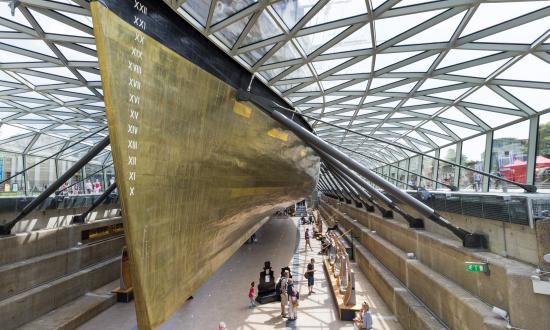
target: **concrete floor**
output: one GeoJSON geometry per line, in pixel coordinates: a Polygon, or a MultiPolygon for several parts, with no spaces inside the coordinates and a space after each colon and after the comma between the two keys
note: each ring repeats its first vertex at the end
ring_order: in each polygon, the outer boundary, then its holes
{"type": "MultiPolygon", "coordinates": [[[[300,226],[300,240],[296,250],[297,226],[297,219],[275,218],[267,222],[257,233],[258,242],[254,244],[244,244],[194,295],[194,299],[189,301],[172,315],[159,329],[217,329],[219,321],[224,321],[230,330],[291,329],[353,329],[352,323],[339,321],[332,295],[329,290],[318,252],[320,243],[312,239],[313,252],[304,250],[303,239],[306,226],[300,226]],[[301,298],[297,321],[292,322],[280,317],[280,303],[274,303],[262,305],[249,310],[247,294],[250,282],[259,280],[259,273],[263,267],[263,261],[271,261],[272,268],[277,275],[282,267],[288,265],[293,269],[294,279],[298,279],[301,298]],[[315,294],[308,296],[307,281],[302,275],[311,256],[316,259],[316,281],[315,294]]],[[[402,329],[396,319],[364,276],[358,269],[354,268],[356,275],[357,302],[365,300],[369,302],[374,320],[374,329],[383,330],[402,329]]],[[[137,329],[134,304],[117,304],[97,316],[78,329],[84,330],[107,329],[137,329]]]]}

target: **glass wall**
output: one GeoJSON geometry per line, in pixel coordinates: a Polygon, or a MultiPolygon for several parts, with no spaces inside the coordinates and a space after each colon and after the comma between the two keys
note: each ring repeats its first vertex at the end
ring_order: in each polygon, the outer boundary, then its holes
{"type": "Polygon", "coordinates": [[[399,162],[398,180],[399,180],[398,186],[402,189],[407,189],[409,188],[407,184],[405,183],[408,183],[408,171],[407,173],[408,168],[408,164],[409,160],[408,159],[404,159],[399,162]]]}
{"type": "Polygon", "coordinates": [[[8,180],[8,178],[23,170],[23,157],[19,154],[4,152],[0,152],[0,182],[2,182],[0,185],[0,196],[22,195],[25,193],[24,188],[24,179],[22,175],[17,176],[8,180]]]}
{"type": "MultiPolygon", "coordinates": [[[[437,162],[434,158],[422,156],[422,175],[427,178],[435,178],[435,172],[437,168],[437,162]]],[[[436,188],[434,181],[422,178],[421,182],[421,186],[428,190],[436,188]]],[[[435,151],[425,153],[430,156],[435,156],[435,151]]]]}
{"type": "Polygon", "coordinates": [[[411,158],[410,159],[409,172],[410,170],[408,181],[411,186],[418,186],[419,182],[419,178],[417,174],[420,174],[421,166],[421,161],[420,163],[421,156],[415,156],[411,158]]]}
{"type": "Polygon", "coordinates": [[[535,171],[535,180],[534,180],[539,192],[550,192],[550,113],[548,113],[539,117],[538,136],[535,171]]]}
{"type": "MultiPolygon", "coordinates": [[[[463,141],[461,157],[461,165],[480,171],[484,171],[485,148],[487,135],[482,135],[471,139],[463,141]]],[[[465,169],[461,169],[460,174],[459,189],[470,191],[481,191],[485,177],[480,174],[470,170],[465,169]]]]}
{"type": "Polygon", "coordinates": [[[45,158],[32,156],[26,156],[26,168],[30,168],[31,166],[36,165],[32,168],[26,172],[27,193],[30,195],[37,195],[42,192],[52,183],[57,179],[56,172],[55,159],[49,159],[44,161],[45,158]]]}
{"type": "Polygon", "coordinates": [[[456,162],[456,144],[440,149],[440,158],[438,170],[438,181],[446,185],[438,184],[438,188],[447,189],[449,185],[454,185],[455,179],[455,166],[449,162],[456,162]]]}
{"type": "MultiPolygon", "coordinates": [[[[505,178],[512,181],[520,183],[525,183],[526,179],[529,127],[529,121],[528,120],[494,131],[491,159],[491,174],[505,178]]],[[[522,189],[498,179],[490,180],[490,191],[501,191],[506,192],[512,189],[516,191],[521,191],[522,189]]]]}

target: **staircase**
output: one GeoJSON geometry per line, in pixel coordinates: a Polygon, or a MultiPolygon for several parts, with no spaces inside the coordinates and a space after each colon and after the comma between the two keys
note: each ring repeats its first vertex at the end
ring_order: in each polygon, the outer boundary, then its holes
{"type": "Polygon", "coordinates": [[[94,241],[81,243],[82,231],[121,223],[121,218],[112,218],[81,225],[75,225],[53,229],[36,231],[0,238],[0,285],[0,327],[7,330],[22,327],[28,329],[74,329],[116,302],[114,295],[109,292],[118,285],[120,254],[124,243],[124,235],[107,235],[94,241]]]}
{"type": "Polygon", "coordinates": [[[485,251],[479,251],[463,248],[459,242],[428,231],[408,228],[405,223],[397,219],[389,220],[349,205],[343,205],[324,197],[320,210],[321,217],[326,221],[338,221],[338,226],[353,232],[355,255],[359,266],[397,316],[401,324],[407,329],[439,329],[447,327],[454,329],[508,329],[507,322],[492,312],[493,305],[508,312],[513,326],[525,329],[543,329],[549,324],[550,318],[544,310],[547,305],[546,297],[534,294],[530,282],[530,275],[534,268],[530,265],[485,251]],[[490,266],[490,273],[469,273],[464,270],[464,262],[487,260],[490,266]]]}

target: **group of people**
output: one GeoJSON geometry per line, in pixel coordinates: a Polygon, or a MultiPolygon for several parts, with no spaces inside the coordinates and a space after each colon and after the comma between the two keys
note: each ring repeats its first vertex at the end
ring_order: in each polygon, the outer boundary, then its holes
{"type": "Polygon", "coordinates": [[[93,184],[90,180],[86,180],[84,187],[87,194],[93,193],[97,193],[101,192],[102,187],[101,184],[97,178],[93,184]]]}
{"type": "MultiPolygon", "coordinates": [[[[292,277],[289,270],[284,270],[277,286],[280,299],[281,317],[292,321],[297,320],[297,311],[300,299],[300,293],[296,286],[296,282],[292,277]]],[[[305,242],[305,250],[309,249],[313,251],[311,244],[311,237],[321,239],[321,250],[320,254],[325,254],[333,244],[331,235],[336,228],[336,226],[328,228],[326,234],[322,234],[321,225],[320,221],[310,214],[309,217],[303,216],[300,220],[302,224],[309,224],[313,225],[312,230],[306,228],[304,236],[305,242]]],[[[370,313],[368,303],[363,302],[361,309],[353,320],[356,328],[361,330],[365,329],[367,330],[372,329],[372,317],[370,313]]],[[[311,258],[303,275],[307,279],[309,295],[314,294],[315,276],[315,259],[311,258]]],[[[248,293],[249,303],[249,308],[256,308],[255,295],[255,282],[251,282],[248,293]]],[[[226,329],[225,324],[220,324],[220,329],[226,329]]]]}

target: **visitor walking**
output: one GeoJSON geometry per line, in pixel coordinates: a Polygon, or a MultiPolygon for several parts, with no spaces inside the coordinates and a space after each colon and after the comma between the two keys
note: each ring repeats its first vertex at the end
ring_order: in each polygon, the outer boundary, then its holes
{"type": "Polygon", "coordinates": [[[287,282],[287,293],[289,297],[288,310],[288,319],[292,321],[297,319],[297,311],[299,295],[293,284],[293,280],[289,278],[287,282]]]}
{"type": "Polygon", "coordinates": [[[285,312],[285,309],[288,303],[288,294],[287,290],[288,286],[288,280],[290,277],[289,271],[285,271],[284,274],[281,279],[280,284],[280,288],[281,308],[281,315],[283,318],[287,316],[285,312]]]}
{"type": "Polygon", "coordinates": [[[85,188],[86,194],[91,194],[93,191],[93,185],[91,181],[90,180],[86,180],[85,184],[85,188]]]}
{"type": "Polygon", "coordinates": [[[255,288],[255,282],[251,282],[251,286],[249,290],[248,296],[250,301],[249,308],[253,308],[256,307],[255,301],[254,298],[255,291],[254,286],[255,288]]]}
{"type": "Polygon", "coordinates": [[[372,316],[369,310],[369,306],[367,302],[363,302],[362,306],[360,311],[356,313],[356,317],[353,319],[354,323],[354,328],[362,330],[365,329],[365,330],[369,330],[373,328],[373,323],[372,316]]]}
{"type": "Polygon", "coordinates": [[[314,273],[316,270],[314,269],[314,265],[315,261],[314,258],[311,258],[310,262],[307,266],[306,275],[307,273],[308,286],[309,294],[311,294],[316,293],[313,291],[314,283],[314,273]]]}
{"type": "Polygon", "coordinates": [[[312,252],[313,250],[310,243],[310,237],[309,228],[307,228],[305,232],[305,248],[306,252],[307,250],[308,245],[310,249],[312,252]]]}

